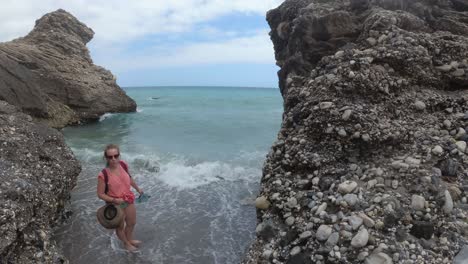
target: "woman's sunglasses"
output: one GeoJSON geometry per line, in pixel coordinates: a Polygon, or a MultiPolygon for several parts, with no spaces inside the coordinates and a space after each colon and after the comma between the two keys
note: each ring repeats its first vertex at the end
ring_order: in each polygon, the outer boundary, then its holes
{"type": "Polygon", "coordinates": [[[106,155],[106,158],[109,159],[109,160],[114,158],[115,159],[119,158],[119,155],[121,154],[118,154],[114,155],[106,155]]]}

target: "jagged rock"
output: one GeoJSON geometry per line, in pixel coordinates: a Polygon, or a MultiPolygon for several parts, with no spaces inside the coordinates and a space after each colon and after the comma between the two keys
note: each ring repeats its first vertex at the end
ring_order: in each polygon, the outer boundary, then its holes
{"type": "Polygon", "coordinates": [[[16,106],[36,119],[44,121],[54,127],[61,127],[83,121],[96,120],[106,112],[125,112],[136,111],[136,104],[116,83],[115,77],[107,70],[94,64],[85,45],[93,38],[94,32],[66,11],[60,9],[54,12],[49,13],[37,20],[34,28],[27,36],[8,42],[0,43],[0,98],[16,106]]]}
{"type": "Polygon", "coordinates": [[[42,124],[35,123],[31,117],[22,113],[15,107],[4,101],[0,101],[0,179],[2,186],[0,193],[0,203],[3,207],[0,211],[0,235],[2,239],[0,243],[0,263],[51,263],[55,259],[63,259],[51,238],[51,228],[61,220],[64,206],[69,197],[71,189],[75,186],[77,177],[81,169],[71,150],[65,144],[63,134],[42,124]]]}
{"type": "MultiPolygon", "coordinates": [[[[270,218],[285,234],[291,230],[316,232],[324,226],[332,226],[327,238],[333,233],[339,234],[336,250],[315,235],[309,239],[306,246],[311,250],[309,257],[318,263],[359,263],[370,255],[392,251],[395,263],[450,263],[458,250],[468,242],[466,227],[467,216],[465,208],[467,179],[466,132],[468,125],[468,73],[468,21],[466,12],[460,12],[464,1],[440,0],[436,1],[362,0],[288,0],[267,13],[277,64],[280,90],[284,100],[283,122],[276,141],[284,143],[273,146],[263,169],[263,175],[279,175],[274,180],[264,177],[261,181],[261,193],[268,196],[281,191],[281,197],[301,196],[304,190],[300,181],[306,178],[314,181],[307,190],[309,201],[290,210],[283,199],[280,207],[257,211],[259,221],[270,218]],[[351,215],[360,215],[368,232],[368,239],[359,249],[345,250],[356,235],[348,220],[351,215]],[[288,212],[297,220],[289,226],[284,224],[284,216],[288,212]],[[449,190],[453,205],[444,207],[445,201],[444,191],[449,190]],[[281,189],[273,182],[286,180],[289,186],[281,189]],[[388,245],[389,249],[376,251],[377,243],[388,245]],[[423,255],[421,249],[430,243],[431,247],[423,255]],[[324,204],[328,207],[316,214],[318,207],[324,204]],[[413,203],[412,195],[417,195],[419,199],[413,203]],[[449,186],[454,184],[460,193],[449,186]],[[340,252],[339,259],[333,254],[340,252]],[[300,144],[297,139],[305,139],[300,144]],[[356,196],[359,200],[353,205],[356,196]]],[[[293,248],[298,241],[282,245],[280,237],[267,243],[256,239],[247,254],[245,263],[258,263],[256,256],[268,246],[279,252],[293,248]]]]}

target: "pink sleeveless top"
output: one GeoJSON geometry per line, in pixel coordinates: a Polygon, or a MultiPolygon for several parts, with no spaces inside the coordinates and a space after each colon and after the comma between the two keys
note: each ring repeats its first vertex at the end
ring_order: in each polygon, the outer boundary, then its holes
{"type": "MultiPolygon", "coordinates": [[[[129,202],[133,203],[134,195],[130,188],[131,187],[130,182],[130,177],[119,163],[120,176],[112,173],[108,168],[105,168],[107,172],[108,176],[108,190],[107,195],[116,198],[121,198],[129,202]]],[[[101,179],[105,182],[105,179],[102,170],[97,177],[101,179]]],[[[127,166],[128,168],[128,164],[124,162],[127,166]]]]}

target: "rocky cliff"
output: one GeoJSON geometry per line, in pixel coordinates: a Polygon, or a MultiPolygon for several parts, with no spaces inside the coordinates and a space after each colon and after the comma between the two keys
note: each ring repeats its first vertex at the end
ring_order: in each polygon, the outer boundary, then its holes
{"type": "Polygon", "coordinates": [[[135,102],[124,93],[116,83],[116,79],[108,70],[93,64],[86,45],[93,37],[94,32],[66,11],[62,10],[57,10],[38,19],[34,28],[27,36],[4,43],[0,43],[0,99],[16,106],[36,119],[46,121],[50,126],[61,127],[83,121],[94,120],[106,112],[128,112],[137,110],[135,102]]]}
{"type": "Polygon", "coordinates": [[[284,115],[281,129],[264,166],[260,194],[256,202],[258,214],[257,238],[248,252],[244,263],[453,263],[465,263],[468,251],[468,173],[467,169],[468,87],[468,0],[416,0],[412,1],[390,0],[289,0],[267,13],[277,64],[281,69],[278,74],[281,92],[284,99],[284,115]]]}
{"type": "Polygon", "coordinates": [[[62,263],[62,258],[51,239],[51,228],[57,221],[61,220],[64,204],[69,198],[71,189],[75,186],[76,180],[81,168],[70,149],[65,144],[62,135],[57,131],[45,125],[34,122],[31,116],[24,114],[15,107],[3,101],[0,101],[0,202],[0,263],[62,263]]]}

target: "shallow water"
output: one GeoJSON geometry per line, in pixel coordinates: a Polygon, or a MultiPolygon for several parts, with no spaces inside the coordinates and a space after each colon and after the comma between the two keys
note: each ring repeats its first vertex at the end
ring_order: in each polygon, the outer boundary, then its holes
{"type": "Polygon", "coordinates": [[[282,101],[278,89],[208,87],[147,87],[143,88],[126,88],[127,93],[138,102],[138,112],[127,114],[105,114],[98,123],[79,127],[66,128],[63,132],[69,145],[82,163],[83,169],[72,195],[71,208],[74,212],[70,219],[56,231],[55,238],[67,258],[73,263],[238,263],[254,236],[256,219],[254,207],[249,202],[257,195],[263,162],[280,126],[282,110],[282,101]],[[113,233],[101,227],[96,221],[95,210],[104,203],[96,198],[97,175],[104,165],[101,151],[107,143],[116,143],[121,146],[122,158],[129,163],[131,172],[139,186],[152,196],[148,202],[137,205],[137,224],[134,237],[144,242],[138,253],[127,253],[113,233]]]}

